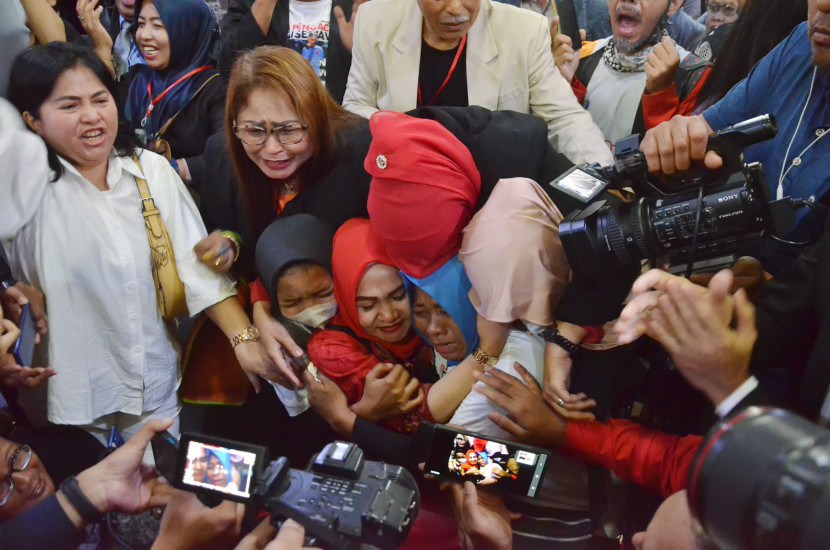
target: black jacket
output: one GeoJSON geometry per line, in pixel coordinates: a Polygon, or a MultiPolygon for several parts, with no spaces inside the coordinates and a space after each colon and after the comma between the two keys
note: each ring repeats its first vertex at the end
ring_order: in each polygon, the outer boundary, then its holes
{"type": "Polygon", "coordinates": [[[796,381],[790,408],[814,420],[818,415],[830,385],[830,224],[826,224],[818,242],[804,250],[795,262],[764,286],[762,297],[756,308],[756,318],[758,337],[753,353],[751,367],[756,373],[784,367],[796,381]]]}
{"type": "MultiPolygon", "coordinates": [[[[219,59],[220,72],[225,78],[229,77],[233,63],[242,52],[264,45],[288,46],[289,25],[289,0],[281,0],[276,4],[268,33],[265,36],[250,11],[255,0],[230,0],[227,12],[222,21],[221,28],[221,49],[219,59]]],[[[340,38],[339,29],[333,11],[335,6],[341,6],[347,19],[351,18],[352,2],[344,0],[333,0],[330,17],[328,50],[326,60],[326,87],[336,102],[341,103],[344,95],[351,63],[351,52],[345,48],[340,38]]]]}

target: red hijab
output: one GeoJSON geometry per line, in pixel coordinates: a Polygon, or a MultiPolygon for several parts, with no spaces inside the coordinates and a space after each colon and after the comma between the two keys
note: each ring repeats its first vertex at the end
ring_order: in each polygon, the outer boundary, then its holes
{"type": "Polygon", "coordinates": [[[359,323],[356,302],[356,294],[360,281],[368,268],[376,263],[394,266],[373,232],[368,219],[354,218],[345,222],[333,236],[332,269],[335,298],[339,306],[339,311],[331,323],[347,327],[353,331],[358,337],[376,342],[388,351],[402,359],[409,358],[420,346],[423,340],[411,329],[404,341],[395,343],[379,342],[366,333],[359,323]]]}
{"type": "Polygon", "coordinates": [[[363,166],[372,178],[367,206],[373,229],[396,266],[412,277],[425,278],[458,253],[461,245],[462,231],[472,216],[480,194],[480,175],[470,152],[454,135],[436,121],[416,118],[400,113],[381,111],[370,117],[370,127],[373,139],[363,166]]]}

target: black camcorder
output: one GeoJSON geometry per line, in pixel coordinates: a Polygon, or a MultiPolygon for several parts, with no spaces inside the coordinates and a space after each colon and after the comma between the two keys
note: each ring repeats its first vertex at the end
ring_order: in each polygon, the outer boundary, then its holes
{"type": "Polygon", "coordinates": [[[689,505],[711,542],[722,550],[751,550],[774,549],[801,550],[826,548],[830,538],[830,431],[784,410],[752,407],[714,426],[691,465],[688,489],[689,505]]]}
{"type": "Polygon", "coordinates": [[[395,548],[405,540],[419,510],[419,493],[414,477],[402,467],[366,460],[361,449],[352,443],[336,441],[326,445],[322,451],[313,456],[307,470],[292,469],[284,456],[268,463],[267,451],[264,447],[196,434],[183,434],[179,443],[175,472],[168,474],[177,488],[197,493],[204,504],[215,506],[225,499],[251,504],[268,510],[275,525],[287,517],[297,521],[313,539],[310,544],[336,549],[379,548],[395,548]]]}
{"type": "Polygon", "coordinates": [[[786,243],[778,235],[786,233],[795,224],[795,212],[803,201],[791,201],[788,197],[771,203],[764,169],[759,163],[744,164],[743,148],[771,138],[778,132],[772,115],[764,115],[718,131],[709,137],[708,148],[723,157],[723,168],[712,170],[697,166],[675,179],[668,193],[658,178],[649,174],[646,159],[640,151],[637,135],[616,142],[616,164],[606,167],[576,166],[549,184],[586,205],[585,209],[569,213],[559,225],[560,238],[575,277],[593,277],[614,267],[639,265],[643,259],[652,260],[656,266],[667,266],[672,273],[713,271],[732,265],[739,256],[755,250],[766,234],[786,243]],[[638,197],[632,201],[615,203],[605,200],[595,200],[605,189],[621,189],[629,185],[638,197]]]}

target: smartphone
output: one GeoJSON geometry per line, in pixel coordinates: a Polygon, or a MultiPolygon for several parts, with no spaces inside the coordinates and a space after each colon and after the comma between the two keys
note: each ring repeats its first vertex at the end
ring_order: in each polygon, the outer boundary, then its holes
{"type": "Polygon", "coordinates": [[[434,425],[432,439],[426,463],[426,471],[431,474],[448,479],[460,481],[471,481],[481,487],[487,487],[522,496],[535,497],[549,457],[549,451],[512,442],[490,438],[476,433],[458,430],[441,425],[434,425]]]}
{"type": "Polygon", "coordinates": [[[151,443],[156,469],[169,483],[174,484],[176,477],[176,470],[179,448],[178,441],[170,432],[165,431],[154,435],[151,440],[151,443]]]}
{"type": "Polygon", "coordinates": [[[33,356],[37,334],[37,323],[33,313],[32,313],[30,304],[25,304],[22,309],[19,327],[20,335],[13,348],[12,353],[15,360],[18,365],[28,367],[32,367],[33,356]]]}
{"type": "Polygon", "coordinates": [[[573,50],[578,53],[582,46],[582,42],[579,30],[579,26],[576,15],[574,0],[554,0],[557,13],[559,17],[559,29],[560,33],[565,34],[571,38],[573,50]]]}
{"type": "Polygon", "coordinates": [[[249,501],[259,475],[268,463],[267,448],[260,446],[214,438],[200,434],[186,433],[180,438],[176,467],[173,484],[178,488],[204,495],[245,503],[249,501]]]}

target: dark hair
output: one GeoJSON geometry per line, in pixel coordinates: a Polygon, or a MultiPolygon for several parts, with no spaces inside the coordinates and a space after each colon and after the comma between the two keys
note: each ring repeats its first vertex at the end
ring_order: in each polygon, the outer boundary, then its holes
{"type": "Polygon", "coordinates": [[[803,0],[748,0],[724,42],[716,59],[708,78],[702,87],[697,104],[715,103],[725,96],[733,86],[745,78],[756,63],[791,33],[798,24],[806,20],[807,14],[807,2],[803,0]]]}
{"type": "MultiPolygon", "coordinates": [[[[15,59],[11,68],[8,98],[21,114],[28,112],[37,120],[40,116],[40,108],[51,94],[60,76],[68,70],[78,67],[85,67],[92,71],[104,85],[115,101],[118,96],[116,83],[109,71],[92,49],[85,45],[65,42],[54,42],[46,45],[38,45],[23,51],[15,59]]],[[[128,155],[135,152],[135,141],[128,129],[119,122],[119,130],[115,140],[115,148],[119,155],[128,155]]],[[[54,149],[47,143],[49,167],[55,172],[55,180],[63,175],[63,168],[54,149]]]]}
{"type": "Polygon", "coordinates": [[[361,119],[348,112],[333,100],[310,64],[297,52],[289,48],[274,46],[260,46],[241,55],[233,65],[228,86],[225,127],[232,161],[239,182],[247,217],[250,222],[254,235],[258,237],[274,217],[272,193],[275,182],[266,177],[248,156],[242,145],[233,133],[233,124],[238,114],[247,104],[249,96],[256,90],[263,89],[283,94],[302,122],[308,125],[307,137],[312,148],[311,156],[298,170],[298,180],[300,192],[334,164],[336,151],[340,148],[339,135],[344,128],[361,119]]]}

